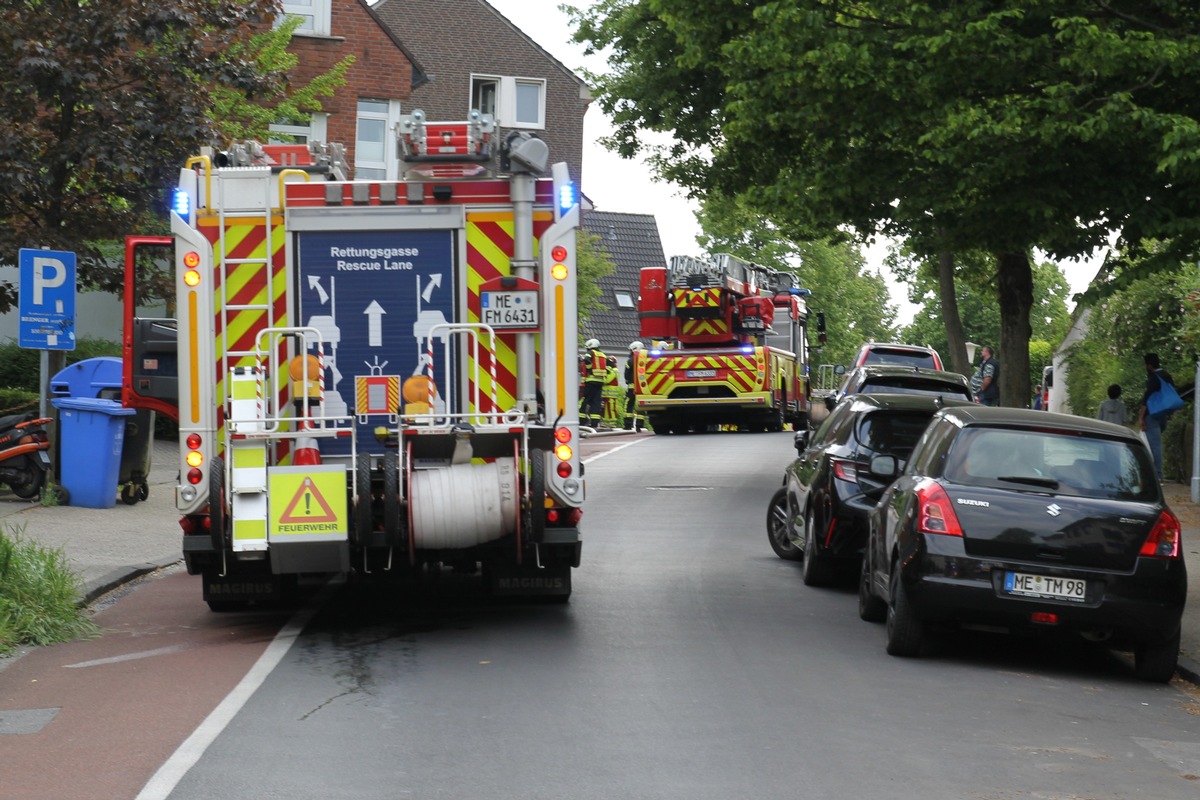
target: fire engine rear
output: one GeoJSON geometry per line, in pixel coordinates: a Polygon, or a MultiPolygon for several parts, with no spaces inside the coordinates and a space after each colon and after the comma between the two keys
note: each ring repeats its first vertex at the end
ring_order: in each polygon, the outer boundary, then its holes
{"type": "Polygon", "coordinates": [[[585,491],[579,453],[575,250],[580,208],[564,163],[547,168],[548,152],[543,140],[516,131],[494,148],[494,120],[473,110],[465,122],[433,123],[416,111],[401,119],[399,143],[407,173],[402,180],[346,180],[339,146],[244,144],[195,156],[181,171],[169,237],[132,237],[127,244],[127,299],[135,294],[139,248],[169,245],[174,251],[176,293],[173,319],[136,319],[127,302],[124,404],[161,410],[179,420],[180,478],[176,491],[187,569],[203,578],[204,599],[216,610],[274,597],[290,576],[303,573],[403,574],[442,565],[481,570],[494,592],[568,597],[581,549],[579,526],[585,491]]]}

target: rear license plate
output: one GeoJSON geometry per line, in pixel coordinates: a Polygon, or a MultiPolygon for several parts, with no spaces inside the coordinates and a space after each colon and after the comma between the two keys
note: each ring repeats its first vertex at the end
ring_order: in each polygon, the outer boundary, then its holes
{"type": "Polygon", "coordinates": [[[1086,580],[1061,578],[1014,572],[1006,572],[1004,585],[1005,591],[1014,595],[1065,600],[1075,602],[1082,602],[1086,600],[1086,580]]]}
{"type": "Polygon", "coordinates": [[[714,369],[697,369],[693,370],[689,370],[685,373],[688,378],[709,378],[716,377],[717,371],[714,369]]]}

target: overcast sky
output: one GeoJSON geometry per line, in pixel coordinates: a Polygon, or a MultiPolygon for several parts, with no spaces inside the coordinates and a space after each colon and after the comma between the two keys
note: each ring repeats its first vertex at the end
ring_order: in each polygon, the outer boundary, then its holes
{"type": "MultiPolygon", "coordinates": [[[[695,205],[684,198],[682,191],[671,185],[651,181],[648,170],[639,162],[621,159],[598,144],[598,139],[613,130],[599,109],[594,104],[585,115],[583,162],[584,177],[582,189],[600,211],[654,214],[666,255],[700,255],[695,239],[700,230],[694,218],[695,205]]],[[[603,72],[606,65],[600,57],[584,58],[582,47],[570,42],[571,30],[568,17],[557,8],[563,0],[486,0],[496,9],[553,56],[578,73],[585,68],[597,72],[603,72]]],[[[1082,291],[1096,272],[1098,260],[1081,264],[1062,264],[1073,293],[1082,291]]],[[[900,322],[906,324],[911,321],[914,309],[906,300],[903,287],[889,279],[893,300],[899,311],[900,322]]],[[[885,247],[877,246],[867,252],[868,263],[879,270],[885,247]]],[[[588,8],[594,0],[570,0],[569,5],[588,8]]]]}

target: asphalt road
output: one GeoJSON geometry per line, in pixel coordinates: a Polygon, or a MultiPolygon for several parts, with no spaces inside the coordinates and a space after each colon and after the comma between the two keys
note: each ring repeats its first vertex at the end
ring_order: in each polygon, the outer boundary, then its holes
{"type": "Polygon", "coordinates": [[[590,448],[584,560],[570,605],[495,602],[479,595],[475,576],[447,574],[412,592],[353,584],[336,590],[251,693],[165,774],[178,773],[145,797],[308,798],[623,798],[969,798],[977,800],[1195,798],[1200,790],[1200,696],[1135,680],[1128,660],[1098,648],[1031,643],[984,635],[954,637],[919,661],[886,656],[883,627],[858,621],[854,588],[817,590],[802,586],[798,566],[773,556],[764,529],[766,504],[792,454],[790,433],[629,438],[590,448]]]}

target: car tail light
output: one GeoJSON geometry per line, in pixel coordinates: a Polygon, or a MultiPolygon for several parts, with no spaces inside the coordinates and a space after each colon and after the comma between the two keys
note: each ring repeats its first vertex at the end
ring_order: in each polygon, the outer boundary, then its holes
{"type": "Polygon", "coordinates": [[[1139,555],[1145,557],[1170,558],[1180,558],[1179,548],[1181,527],[1178,518],[1168,509],[1164,509],[1141,548],[1139,555]]]}
{"type": "Polygon", "coordinates": [[[963,537],[961,526],[947,494],[941,485],[931,480],[925,480],[916,486],[917,510],[917,532],[963,537]]]}
{"type": "Polygon", "coordinates": [[[1032,623],[1050,625],[1058,625],[1058,614],[1047,612],[1032,612],[1030,618],[1032,623]]]}
{"type": "Polygon", "coordinates": [[[838,459],[832,459],[832,465],[833,471],[836,478],[853,482],[857,482],[858,465],[853,461],[838,459]]]}

